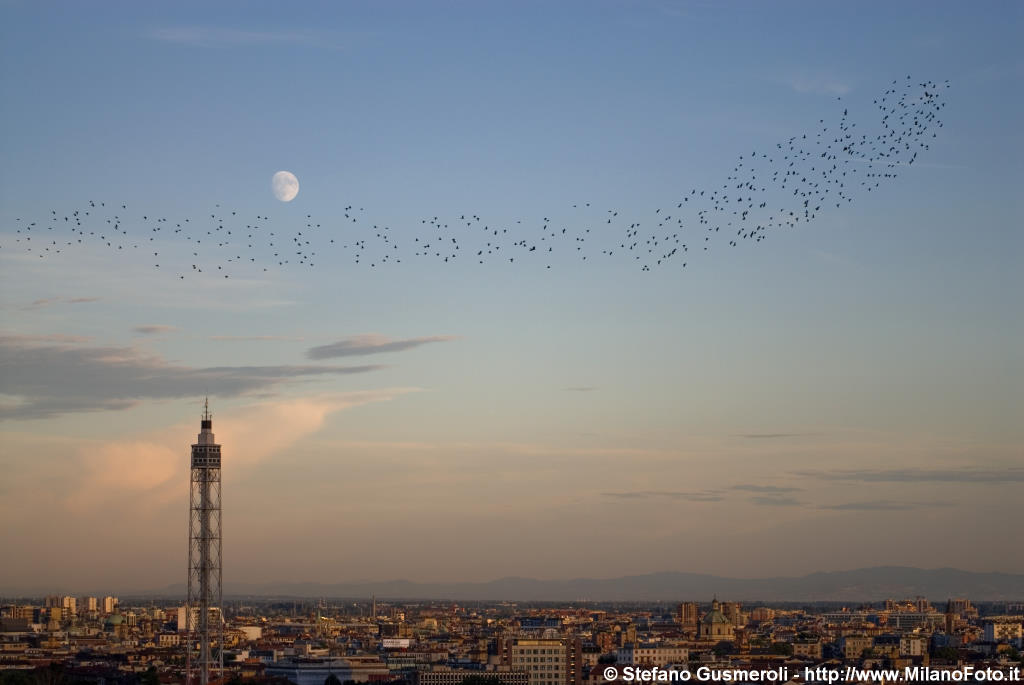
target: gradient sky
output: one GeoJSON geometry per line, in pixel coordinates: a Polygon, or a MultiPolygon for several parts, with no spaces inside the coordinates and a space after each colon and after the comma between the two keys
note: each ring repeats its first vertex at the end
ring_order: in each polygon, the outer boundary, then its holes
{"type": "Polygon", "coordinates": [[[741,3],[597,0],[587,2],[89,3],[4,2],[0,7],[0,314],[5,332],[0,341],[0,591],[129,591],[185,582],[188,456],[204,393],[210,393],[216,434],[225,447],[225,581],[485,580],[508,575],[556,578],[677,570],[752,577],[890,564],[1024,572],[1024,551],[1009,534],[1024,488],[1024,324],[1021,314],[1024,6],[1016,2],[741,3]],[[419,263],[374,270],[335,255],[310,269],[247,274],[233,281],[179,280],[145,262],[89,247],[39,261],[12,243],[14,224],[103,200],[131,207],[126,213],[198,218],[220,206],[298,226],[309,213],[328,223],[352,203],[379,223],[411,232],[421,216],[475,213],[497,222],[565,215],[576,202],[642,214],[674,200],[687,188],[720,186],[738,156],[814,129],[842,105],[870,124],[872,98],[905,75],[951,83],[939,135],[915,165],[888,186],[761,243],[711,251],[682,270],[558,260],[552,267],[419,263]],[[287,205],[271,196],[270,177],[283,168],[298,175],[302,191],[287,205]]]}

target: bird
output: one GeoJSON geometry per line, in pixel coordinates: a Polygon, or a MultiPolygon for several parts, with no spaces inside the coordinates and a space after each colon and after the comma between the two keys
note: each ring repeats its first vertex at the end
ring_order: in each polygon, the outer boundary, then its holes
{"type": "Polygon", "coordinates": [[[827,213],[850,206],[856,199],[873,196],[902,177],[901,171],[917,164],[937,139],[949,81],[894,79],[867,107],[875,111],[875,121],[859,118],[856,102],[838,97],[834,115],[816,117],[817,126],[738,154],[720,181],[703,187],[689,187],[647,209],[568,200],[565,211],[546,211],[500,220],[486,219],[478,208],[463,207],[452,211],[431,210],[400,224],[374,219],[356,202],[343,202],[337,215],[321,217],[311,212],[296,220],[249,212],[221,200],[212,209],[170,218],[149,210],[127,212],[127,201],[93,197],[73,207],[46,207],[43,220],[17,216],[14,232],[0,232],[0,249],[11,245],[40,259],[67,260],[83,249],[103,249],[123,260],[135,259],[141,244],[153,253],[155,270],[173,266],[179,281],[220,273],[226,278],[240,273],[320,269],[328,255],[340,256],[350,268],[397,269],[416,261],[449,268],[463,260],[484,267],[528,268],[532,263],[550,270],[568,264],[569,257],[590,268],[616,261],[634,264],[645,273],[674,266],[685,268],[692,259],[691,244],[700,243],[702,255],[722,246],[738,250],[764,242],[780,230],[804,229],[827,213]]]}

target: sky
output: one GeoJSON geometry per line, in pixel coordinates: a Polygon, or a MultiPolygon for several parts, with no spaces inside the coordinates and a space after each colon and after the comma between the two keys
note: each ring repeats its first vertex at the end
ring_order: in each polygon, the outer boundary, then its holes
{"type": "Polygon", "coordinates": [[[564,2],[52,3],[4,1],[0,9],[0,520],[0,592],[131,592],[185,582],[189,453],[207,394],[224,454],[224,582],[610,577],[673,570],[752,578],[892,564],[1024,573],[1024,549],[1012,542],[1024,477],[1024,317],[1020,316],[1024,85],[1024,5],[1012,2],[837,3],[568,0],[564,2]],[[743,157],[848,117],[864,130],[879,126],[872,100],[906,77],[943,84],[942,128],[899,177],[762,240],[715,246],[646,272],[631,258],[582,260],[570,246],[540,261],[406,259],[401,263],[354,263],[353,246],[370,226],[387,226],[406,248],[431,217],[476,216],[517,233],[544,223],[599,227],[612,211],[648,221],[691,189],[721,187],[743,157]],[[321,223],[316,264],[275,265],[265,250],[224,278],[188,269],[188,247],[168,227],[234,211],[290,236],[310,222],[321,223]],[[90,209],[96,223],[115,210],[124,230],[163,256],[88,240],[42,258],[26,249],[25,225],[90,209]],[[270,178],[281,169],[295,173],[301,189],[290,203],[274,198],[270,178]]]}

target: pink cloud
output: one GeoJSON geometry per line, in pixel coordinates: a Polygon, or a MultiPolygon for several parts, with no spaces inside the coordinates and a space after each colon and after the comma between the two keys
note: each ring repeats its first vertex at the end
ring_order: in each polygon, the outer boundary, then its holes
{"type": "MultiPolygon", "coordinates": [[[[189,445],[195,440],[199,430],[198,412],[194,421],[182,422],[135,437],[92,443],[80,449],[78,459],[85,470],[81,482],[64,503],[73,512],[83,513],[102,507],[114,497],[134,510],[139,507],[150,510],[187,498],[189,445]]],[[[359,405],[390,400],[413,389],[399,388],[265,402],[214,413],[214,431],[217,441],[224,445],[224,468],[233,475],[286,450],[305,437],[319,430],[329,415],[359,405]]]]}

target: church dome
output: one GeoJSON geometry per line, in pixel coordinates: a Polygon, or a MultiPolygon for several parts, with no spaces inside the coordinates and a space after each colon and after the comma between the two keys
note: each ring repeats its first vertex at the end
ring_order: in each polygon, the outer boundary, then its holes
{"type": "Polygon", "coordinates": [[[725,624],[730,624],[730,622],[719,609],[715,608],[708,612],[702,619],[702,623],[706,625],[725,624]]]}

